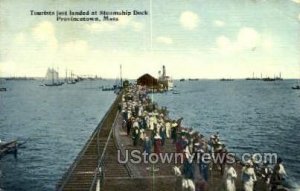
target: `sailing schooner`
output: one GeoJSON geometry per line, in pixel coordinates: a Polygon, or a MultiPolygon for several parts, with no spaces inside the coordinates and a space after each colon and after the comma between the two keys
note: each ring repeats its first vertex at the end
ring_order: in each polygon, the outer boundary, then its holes
{"type": "Polygon", "coordinates": [[[60,82],[59,79],[59,73],[55,70],[52,68],[48,68],[46,75],[46,79],[45,77],[46,83],[43,85],[48,86],[60,86],[64,83],[62,82],[60,82]]]}

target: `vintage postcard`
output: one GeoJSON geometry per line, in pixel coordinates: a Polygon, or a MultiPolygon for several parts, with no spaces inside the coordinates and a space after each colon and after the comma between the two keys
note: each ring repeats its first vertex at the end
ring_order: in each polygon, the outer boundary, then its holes
{"type": "Polygon", "coordinates": [[[0,191],[41,190],[145,190],[240,191],[267,191],[271,190],[300,191],[299,127],[300,123],[300,0],[138,0],[39,0],[0,0],[0,191]]]}

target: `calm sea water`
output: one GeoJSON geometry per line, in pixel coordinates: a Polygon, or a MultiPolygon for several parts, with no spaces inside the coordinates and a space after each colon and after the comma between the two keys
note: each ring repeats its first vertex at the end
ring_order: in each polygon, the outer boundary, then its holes
{"type": "Polygon", "coordinates": [[[238,80],[232,81],[204,80],[192,81],[176,82],[176,90],[181,94],[173,94],[170,92],[163,94],[154,94],[153,99],[161,105],[168,107],[171,116],[175,118],[184,117],[183,125],[187,127],[192,127],[208,137],[212,134],[219,132],[222,140],[227,146],[229,150],[235,152],[239,155],[244,152],[252,153],[257,152],[261,153],[268,152],[276,152],[278,156],[283,158],[287,172],[293,182],[299,184],[300,180],[300,132],[300,91],[290,89],[296,84],[296,80],[288,80],[271,82],[238,80]]]}
{"type": "MultiPolygon", "coordinates": [[[[7,81],[4,85],[8,88],[8,92],[0,92],[0,139],[5,140],[19,139],[28,141],[25,148],[19,150],[17,161],[13,156],[6,156],[0,160],[0,169],[2,173],[0,180],[0,188],[7,190],[54,190],[56,184],[73,161],[113,101],[116,96],[111,92],[103,92],[98,88],[102,85],[113,84],[113,81],[85,81],[72,85],[64,85],[60,87],[41,87],[39,81],[7,81]]],[[[218,131],[229,149],[238,153],[247,152],[277,152],[283,159],[289,175],[296,181],[300,179],[300,135],[298,131],[300,127],[300,91],[290,89],[296,82],[291,80],[285,80],[281,82],[270,82],[237,80],[230,82],[223,82],[215,80],[202,80],[196,81],[174,82],[180,94],[165,93],[152,95],[154,100],[163,106],[167,106],[173,118],[184,117],[183,124],[198,130],[207,136],[218,131]]]]}
{"type": "Polygon", "coordinates": [[[111,81],[83,81],[73,85],[65,85],[58,87],[42,87],[40,81],[6,81],[3,85],[8,89],[7,92],[0,92],[0,139],[9,141],[15,139],[24,140],[28,140],[24,148],[19,150],[17,160],[11,155],[3,157],[0,161],[0,168],[2,176],[0,178],[0,189],[13,191],[54,190],[57,183],[73,161],[93,131],[108,109],[116,96],[111,92],[103,92],[99,87],[103,85],[114,83],[111,81]]]}

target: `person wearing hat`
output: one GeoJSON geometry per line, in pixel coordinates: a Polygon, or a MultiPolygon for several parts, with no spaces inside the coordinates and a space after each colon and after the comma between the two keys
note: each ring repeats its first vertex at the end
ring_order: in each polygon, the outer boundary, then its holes
{"type": "Polygon", "coordinates": [[[140,138],[140,133],[139,128],[135,126],[133,132],[132,132],[133,146],[137,146],[139,138],[140,138]]]}
{"type": "Polygon", "coordinates": [[[278,158],[276,166],[277,164],[279,167],[279,174],[281,178],[281,179],[285,179],[287,176],[287,174],[284,167],[282,163],[283,162],[282,158],[278,158]]]}
{"type": "Polygon", "coordinates": [[[203,158],[203,154],[207,151],[204,150],[206,149],[202,147],[197,151],[200,155],[199,166],[199,170],[200,174],[205,181],[206,182],[208,182],[209,170],[209,162],[208,160],[204,160],[203,158]]]}
{"type": "Polygon", "coordinates": [[[164,120],[166,121],[165,125],[166,129],[166,134],[167,138],[170,138],[171,136],[171,124],[169,120],[164,120]]]}
{"type": "Polygon", "coordinates": [[[189,179],[193,181],[194,180],[194,176],[195,174],[194,170],[193,161],[192,163],[193,157],[190,155],[186,154],[186,158],[184,159],[182,172],[183,176],[185,179],[189,179]]]}
{"type": "Polygon", "coordinates": [[[146,135],[145,135],[143,147],[143,151],[147,154],[147,158],[149,159],[149,154],[150,156],[152,146],[152,142],[150,138],[146,135]]]}
{"type": "Polygon", "coordinates": [[[154,113],[152,113],[149,119],[149,126],[152,131],[154,128],[154,124],[156,124],[156,117],[152,114],[154,113]]]}
{"type": "Polygon", "coordinates": [[[254,182],[257,180],[256,177],[255,173],[251,160],[248,160],[242,170],[242,179],[244,191],[253,191],[254,189],[254,182]]]}
{"type": "Polygon", "coordinates": [[[282,164],[282,160],[283,159],[279,158],[278,157],[276,165],[274,166],[273,173],[270,180],[271,186],[271,191],[276,191],[278,186],[281,185],[282,185],[283,182],[285,177],[286,177],[286,173],[284,168],[282,164]]]}
{"type": "Polygon", "coordinates": [[[127,134],[129,137],[131,129],[132,125],[132,118],[129,118],[127,121],[126,125],[127,129],[127,134]]]}
{"type": "Polygon", "coordinates": [[[154,137],[154,153],[158,154],[161,153],[161,146],[162,142],[161,144],[161,138],[159,134],[157,132],[156,135],[154,137]]]}
{"type": "Polygon", "coordinates": [[[135,127],[139,128],[140,127],[139,124],[139,119],[138,116],[135,120],[133,117],[133,122],[132,127],[135,128],[135,127]]]}
{"type": "Polygon", "coordinates": [[[166,129],[164,125],[161,125],[160,131],[159,132],[162,139],[162,146],[164,146],[166,137],[166,129]]]}
{"type": "Polygon", "coordinates": [[[260,171],[261,175],[262,178],[265,183],[266,188],[264,189],[269,190],[270,183],[270,179],[272,174],[272,172],[269,166],[269,162],[267,161],[265,161],[262,166],[260,171]]]}
{"type": "Polygon", "coordinates": [[[228,168],[226,169],[224,177],[225,179],[225,185],[226,191],[236,191],[235,181],[237,177],[237,174],[233,166],[234,165],[230,163],[229,165],[228,163],[228,168]]]}

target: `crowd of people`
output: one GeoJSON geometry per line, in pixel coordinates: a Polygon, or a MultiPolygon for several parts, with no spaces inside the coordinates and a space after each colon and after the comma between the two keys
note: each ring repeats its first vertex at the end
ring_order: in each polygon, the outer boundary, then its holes
{"type": "MultiPolygon", "coordinates": [[[[166,108],[160,107],[155,103],[153,103],[147,92],[147,87],[136,85],[132,85],[125,89],[122,95],[122,101],[119,106],[120,111],[123,117],[123,128],[126,129],[127,135],[131,137],[133,146],[142,146],[144,151],[148,156],[152,153],[160,154],[165,144],[167,139],[170,139],[175,148],[176,153],[181,153],[180,164],[180,174],[185,181],[182,187],[190,187],[191,190],[198,190],[207,189],[211,170],[215,169],[220,172],[220,176],[222,176],[224,181],[224,190],[231,191],[236,191],[235,181],[238,177],[235,164],[227,163],[228,157],[219,157],[222,159],[212,163],[212,158],[217,158],[218,156],[226,156],[228,152],[225,145],[221,142],[219,133],[212,135],[208,140],[201,134],[191,128],[186,128],[182,127],[181,122],[183,118],[177,120],[173,120],[168,117],[168,112],[166,108]],[[198,185],[195,175],[197,169],[201,176],[202,184],[204,181],[204,186],[198,185]],[[210,161],[204,162],[202,157],[205,153],[209,153],[211,157],[210,161]]],[[[257,173],[266,184],[266,190],[276,190],[286,175],[281,158],[271,171],[269,164],[265,163],[259,168],[259,173],[255,167],[254,160],[250,160],[246,162],[242,163],[243,167],[241,171],[241,179],[243,183],[243,189],[246,191],[253,191],[257,180],[257,173]]]]}

